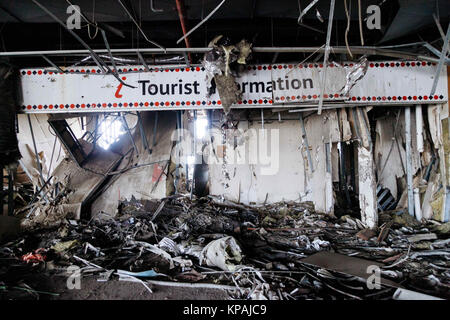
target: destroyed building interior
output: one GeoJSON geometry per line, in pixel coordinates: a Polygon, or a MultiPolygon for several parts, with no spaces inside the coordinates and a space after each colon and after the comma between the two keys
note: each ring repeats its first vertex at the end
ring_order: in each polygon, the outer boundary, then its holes
{"type": "Polygon", "coordinates": [[[0,0],[0,164],[3,175],[0,220],[0,300],[202,299],[231,300],[450,300],[450,161],[449,79],[450,1],[421,0],[141,0],[0,0]]]}

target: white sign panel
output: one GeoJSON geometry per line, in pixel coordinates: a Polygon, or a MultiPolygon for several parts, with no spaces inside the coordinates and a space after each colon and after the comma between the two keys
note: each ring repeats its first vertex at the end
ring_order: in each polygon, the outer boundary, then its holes
{"type": "MultiPolygon", "coordinates": [[[[165,69],[161,67],[154,68],[147,72],[140,66],[129,66],[118,69],[122,81],[133,87],[124,86],[112,75],[103,75],[96,67],[79,67],[68,69],[66,73],[56,73],[41,69],[21,69],[21,82],[23,101],[21,108],[26,113],[84,112],[108,112],[134,110],[216,109],[222,107],[218,92],[212,93],[209,97],[206,82],[206,72],[200,67],[165,69]]],[[[342,89],[345,85],[347,69],[352,67],[351,62],[342,66],[329,65],[324,95],[324,101],[352,104],[396,104],[441,103],[448,101],[446,68],[441,72],[436,94],[429,96],[437,66],[430,63],[411,61],[387,61],[385,62],[371,62],[364,77],[356,83],[347,96],[342,95],[342,89]]],[[[250,65],[236,79],[243,94],[242,99],[234,108],[286,107],[317,103],[320,97],[320,86],[324,68],[321,64],[250,65]]]]}

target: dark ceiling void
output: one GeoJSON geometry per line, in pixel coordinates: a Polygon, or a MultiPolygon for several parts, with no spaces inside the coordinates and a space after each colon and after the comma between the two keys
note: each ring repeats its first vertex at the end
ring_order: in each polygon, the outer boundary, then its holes
{"type": "MultiPolygon", "coordinates": [[[[244,38],[251,42],[256,46],[304,47],[309,46],[323,46],[326,40],[327,21],[330,1],[320,0],[304,17],[300,26],[297,22],[299,14],[312,1],[308,0],[293,1],[287,0],[274,1],[270,0],[248,0],[234,1],[228,0],[210,19],[189,36],[190,47],[206,47],[215,36],[220,35],[227,37],[234,43],[244,38]]],[[[111,49],[130,48],[151,48],[156,47],[147,41],[124,9],[124,5],[148,38],[165,47],[185,47],[184,40],[177,45],[177,40],[183,35],[175,0],[120,0],[62,0],[36,0],[64,22],[68,16],[66,12],[69,3],[79,6],[85,17],[103,27],[111,49]]],[[[450,5],[449,1],[401,0],[361,0],[364,46],[389,45],[426,41],[440,49],[442,41],[439,31],[432,16],[434,12],[445,30],[448,23],[450,5]],[[378,4],[381,9],[381,30],[368,29],[365,22],[367,17],[365,10],[371,4],[378,4]],[[405,15],[415,16],[416,22],[405,19],[405,15]]],[[[85,49],[74,37],[31,0],[17,1],[0,0],[0,51],[74,50],[85,49]]],[[[186,26],[188,31],[201,21],[218,5],[220,1],[204,0],[184,0],[186,26]]],[[[347,20],[343,1],[337,1],[333,21],[333,27],[330,46],[344,46],[347,20]]],[[[92,49],[105,49],[105,43],[100,32],[94,27],[87,27],[87,23],[82,18],[80,30],[74,30],[92,49]]],[[[346,0],[349,5],[350,23],[348,41],[350,46],[361,46],[357,0],[346,0]]],[[[26,58],[8,58],[10,62],[19,66],[46,66],[47,64],[40,56],[26,58]]],[[[51,59],[56,63],[64,66],[79,62],[83,57],[58,56],[51,59]]],[[[307,55],[301,54],[280,54],[277,61],[283,61],[304,59],[307,55]]],[[[271,62],[274,54],[254,54],[254,62],[271,62]]],[[[431,54],[428,50],[418,46],[405,49],[418,53],[431,54]]],[[[202,54],[192,54],[193,63],[199,62],[202,54]]],[[[339,59],[343,56],[335,57],[331,52],[331,59],[339,59]]]]}

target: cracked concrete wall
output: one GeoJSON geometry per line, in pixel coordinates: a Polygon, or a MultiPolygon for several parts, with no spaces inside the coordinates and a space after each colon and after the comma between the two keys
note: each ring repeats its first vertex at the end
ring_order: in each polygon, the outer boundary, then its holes
{"type": "MultiPolygon", "coordinates": [[[[166,184],[166,176],[168,169],[166,165],[167,160],[171,158],[172,144],[172,136],[173,132],[176,128],[176,118],[174,112],[158,112],[158,122],[155,140],[156,144],[153,148],[151,156],[145,149],[138,126],[134,129],[133,136],[138,152],[133,151],[124,158],[119,166],[115,171],[119,171],[132,166],[141,166],[139,167],[130,169],[114,177],[111,183],[93,203],[91,209],[91,214],[94,216],[102,212],[114,216],[116,212],[120,200],[130,199],[133,195],[136,199],[159,199],[168,195],[168,190],[166,184]]],[[[154,121],[156,112],[141,112],[145,133],[148,142],[151,148],[153,138],[154,121]]],[[[119,142],[120,144],[119,148],[123,154],[132,147],[132,142],[126,133],[119,142]]]]}
{"type": "MultiPolygon", "coordinates": [[[[281,201],[313,201],[317,211],[326,212],[332,212],[334,203],[334,197],[330,192],[332,172],[327,173],[325,143],[339,141],[340,135],[338,120],[336,111],[329,111],[319,115],[314,114],[304,119],[314,170],[312,173],[306,155],[306,150],[302,149],[302,132],[300,123],[297,119],[281,122],[265,122],[264,127],[267,131],[264,135],[255,130],[261,129],[261,123],[241,121],[238,128],[245,131],[246,144],[236,146],[235,153],[241,157],[245,155],[246,163],[228,163],[223,167],[221,163],[209,165],[210,179],[210,193],[214,195],[222,195],[227,199],[244,203],[271,203],[281,201]],[[268,145],[269,156],[272,150],[271,143],[272,139],[276,139],[277,144],[273,158],[277,163],[277,170],[272,174],[263,174],[262,170],[266,169],[266,173],[269,166],[251,162],[247,159],[258,159],[261,144],[268,145]],[[224,168],[229,176],[229,181],[224,174],[224,168]],[[273,129],[279,130],[277,134],[271,133],[273,129]],[[227,183],[229,188],[224,188],[227,183]]],[[[230,154],[229,149],[233,150],[233,145],[225,144],[226,157],[230,154]]],[[[219,143],[214,146],[220,157],[222,148],[219,143]]],[[[329,159],[330,169],[332,168],[332,159],[329,159]]]]}

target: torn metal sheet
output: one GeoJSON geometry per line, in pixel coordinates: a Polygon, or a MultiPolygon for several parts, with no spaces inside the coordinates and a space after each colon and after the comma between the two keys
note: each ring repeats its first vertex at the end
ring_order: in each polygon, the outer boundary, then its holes
{"type": "Polygon", "coordinates": [[[354,65],[350,67],[346,67],[346,82],[344,87],[342,88],[341,93],[346,97],[349,95],[350,91],[355,85],[355,84],[363,78],[367,72],[369,64],[369,63],[366,57],[364,56],[354,65]]]}
{"type": "MultiPolygon", "coordinates": [[[[375,267],[381,268],[383,264],[373,261],[343,255],[335,253],[322,251],[301,260],[301,262],[330,270],[332,270],[351,275],[367,280],[373,273],[372,268],[375,267]]],[[[400,285],[390,280],[381,277],[380,281],[381,284],[395,287],[401,287],[400,285]]]]}

